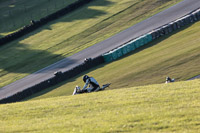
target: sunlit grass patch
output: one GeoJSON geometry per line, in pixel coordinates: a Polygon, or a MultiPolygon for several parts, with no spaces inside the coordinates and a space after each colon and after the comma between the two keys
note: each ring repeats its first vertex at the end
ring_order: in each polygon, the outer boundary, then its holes
{"type": "Polygon", "coordinates": [[[132,53],[125,57],[111,63],[101,65],[93,69],[87,71],[80,74],[74,78],[64,82],[54,87],[48,89],[33,96],[40,96],[36,98],[54,97],[53,96],[72,95],[73,90],[76,85],[83,86],[82,76],[85,74],[95,77],[101,85],[107,83],[112,83],[110,89],[129,87],[152,84],[160,83],[164,83],[167,76],[169,76],[177,81],[186,80],[200,74],[199,71],[200,65],[199,60],[200,62],[200,32],[198,27],[200,26],[200,21],[175,34],[171,35],[161,38],[142,48],[132,53]]]}
{"type": "Polygon", "coordinates": [[[25,36],[1,47],[0,48],[0,88],[6,85],[24,77],[53,63],[80,51],[97,43],[102,41],[127,28],[149,17],[166,8],[171,6],[180,1],[174,0],[169,0],[165,1],[155,0],[151,1],[145,0],[125,0],[121,1],[117,0],[95,0],[90,3],[79,9],[67,15],[44,26],[25,36]]]}
{"type": "Polygon", "coordinates": [[[0,131],[9,132],[76,132],[149,132],[192,132],[197,133],[200,129],[200,111],[199,113],[200,105],[199,101],[200,99],[200,80],[195,80],[193,81],[177,82],[169,84],[159,84],[144,86],[140,86],[129,88],[124,88],[112,90],[107,90],[100,92],[70,96],[65,96],[17,103],[0,105],[0,131]]]}

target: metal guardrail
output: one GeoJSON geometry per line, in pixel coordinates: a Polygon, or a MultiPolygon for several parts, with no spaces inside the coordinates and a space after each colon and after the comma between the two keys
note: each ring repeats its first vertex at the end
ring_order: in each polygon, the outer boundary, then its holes
{"type": "Polygon", "coordinates": [[[131,40],[117,48],[107,52],[93,59],[87,61],[78,66],[75,67],[68,71],[64,72],[59,72],[55,73],[55,76],[47,80],[40,82],[40,83],[28,88],[21,92],[16,93],[12,96],[0,100],[0,103],[7,103],[16,102],[22,100],[27,97],[32,95],[33,94],[38,92],[55,85],[63,81],[71,78],[87,70],[97,66],[106,62],[110,62],[115,60],[124,55],[144,45],[146,45],[150,42],[170,33],[190,24],[192,24],[200,20],[200,9],[194,11],[187,15],[167,24],[160,27],[146,34],[132,40],[131,40]]]}

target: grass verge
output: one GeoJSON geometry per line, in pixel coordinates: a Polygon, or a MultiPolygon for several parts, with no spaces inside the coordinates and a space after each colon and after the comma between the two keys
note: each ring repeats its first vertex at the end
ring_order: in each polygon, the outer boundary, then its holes
{"type": "Polygon", "coordinates": [[[107,83],[112,83],[111,88],[112,89],[122,88],[143,85],[147,85],[152,84],[161,83],[165,82],[165,77],[169,76],[176,79],[176,81],[185,80],[200,74],[199,70],[200,66],[200,37],[199,39],[200,33],[199,29],[200,23],[200,22],[185,28],[181,31],[178,31],[172,35],[169,35],[159,39],[151,43],[146,46],[139,49],[123,58],[116,61],[108,64],[104,64],[86,72],[82,73],[76,77],[60,84],[56,86],[45,90],[39,93],[32,96],[31,98],[35,97],[39,99],[42,98],[67,95],[72,95],[73,90],[76,85],[83,86],[82,76],[85,74],[95,77],[101,85],[107,83]]]}
{"type": "Polygon", "coordinates": [[[0,3],[0,27],[1,25],[0,32],[0,36],[4,36],[9,34],[24,26],[25,25],[30,24],[30,21],[33,20],[38,20],[46,16],[63,8],[68,5],[78,0],[58,0],[60,1],[54,0],[41,0],[37,1],[21,0],[1,0],[0,3]]]}
{"type": "Polygon", "coordinates": [[[72,132],[110,132],[139,132],[143,133],[156,132],[174,132],[178,133],[187,132],[195,133],[200,131],[200,111],[199,113],[200,105],[200,89],[199,91],[200,84],[199,80],[192,80],[194,81],[177,82],[170,84],[161,84],[128,88],[113,90],[107,90],[100,92],[71,96],[67,96],[30,101],[10,104],[0,105],[0,131],[5,133],[10,132],[57,132],[61,133],[72,132]]]}
{"type": "Polygon", "coordinates": [[[151,1],[147,0],[125,0],[121,1],[117,0],[96,0],[74,12],[61,18],[46,25],[27,35],[4,46],[0,47],[0,88],[6,85],[24,77],[32,73],[73,54],[78,52],[86,48],[104,40],[125,29],[159,12],[176,3],[182,0],[164,0],[166,1],[154,0],[151,1]]]}

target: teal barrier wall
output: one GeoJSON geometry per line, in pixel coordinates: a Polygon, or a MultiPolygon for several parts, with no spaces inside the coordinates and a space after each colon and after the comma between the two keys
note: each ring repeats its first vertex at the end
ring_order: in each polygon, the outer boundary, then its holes
{"type": "Polygon", "coordinates": [[[145,34],[147,35],[140,36],[140,37],[133,40],[113,50],[103,55],[105,62],[110,62],[115,60],[119,58],[124,55],[125,55],[130,52],[135,50],[135,49],[140,47],[152,41],[153,39],[152,35],[150,34],[145,34]]]}
{"type": "Polygon", "coordinates": [[[131,45],[130,44],[126,44],[127,53],[131,52],[132,50],[131,49],[131,45]]]}
{"type": "Polygon", "coordinates": [[[151,42],[153,39],[152,35],[151,34],[147,34],[146,39],[147,39],[147,43],[151,42]]]}
{"type": "Polygon", "coordinates": [[[128,45],[125,45],[121,47],[123,55],[127,54],[128,53],[127,46],[128,45]]]}
{"type": "Polygon", "coordinates": [[[116,60],[118,58],[117,49],[111,52],[111,53],[113,60],[116,60]]]}
{"type": "Polygon", "coordinates": [[[141,36],[133,40],[132,40],[110,52],[102,55],[104,58],[105,62],[109,62],[113,61],[130,52],[133,51],[138,48],[146,44],[147,44],[155,39],[167,34],[184,26],[184,25],[192,23],[196,21],[200,20],[200,9],[199,9],[188,15],[176,20],[177,21],[170,22],[170,23],[152,31],[147,34],[141,36]]]}
{"type": "Polygon", "coordinates": [[[139,37],[139,47],[143,46],[144,44],[144,36],[140,36],[142,37],[139,37]]]}
{"type": "Polygon", "coordinates": [[[122,48],[118,48],[116,51],[117,55],[117,58],[119,58],[124,55],[123,54],[122,48]]]}
{"type": "Polygon", "coordinates": [[[105,61],[105,62],[109,62],[113,61],[113,58],[111,53],[107,53],[103,55],[103,57],[105,61]]]}
{"type": "Polygon", "coordinates": [[[133,41],[135,41],[135,48],[139,48],[140,44],[139,46],[139,40],[137,39],[133,41]]]}
{"type": "Polygon", "coordinates": [[[126,44],[130,46],[130,51],[132,51],[136,49],[135,42],[134,40],[126,44]]]}

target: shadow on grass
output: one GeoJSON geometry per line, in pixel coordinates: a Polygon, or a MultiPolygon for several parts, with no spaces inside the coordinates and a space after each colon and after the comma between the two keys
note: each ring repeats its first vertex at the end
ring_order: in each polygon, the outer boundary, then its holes
{"type": "MultiPolygon", "coordinates": [[[[2,69],[5,71],[15,73],[32,73],[49,65],[55,62],[56,61],[64,59],[65,57],[61,55],[55,54],[53,54],[49,52],[44,50],[30,49],[24,44],[17,43],[10,47],[9,46],[1,47],[2,52],[0,54],[0,69],[2,69]]],[[[57,68],[62,68],[67,66],[56,66],[58,67],[48,70],[51,71],[57,68]]],[[[75,63],[77,61],[73,60],[67,59],[66,60],[71,63],[75,63]]],[[[43,73],[43,71],[39,72],[42,73],[43,73]]],[[[49,71],[44,71],[47,72],[49,71]]]]}
{"type": "MultiPolygon", "coordinates": [[[[57,20],[51,22],[51,23],[44,26],[29,34],[28,34],[21,38],[10,43],[0,47],[0,69],[1,69],[8,72],[19,73],[32,73],[51,64],[64,58],[63,56],[55,54],[53,54],[47,51],[38,49],[30,49],[27,44],[22,44],[19,42],[25,39],[40,32],[45,28],[51,30],[51,25],[55,23],[60,22],[64,20],[64,22],[71,22],[76,20],[89,19],[98,17],[106,14],[106,12],[93,9],[92,8],[92,7],[97,6],[108,6],[113,3],[107,0],[103,0],[99,1],[100,0],[95,0],[90,3],[79,9],[78,8],[79,12],[75,11],[65,16],[68,16],[64,19],[61,18],[57,20]],[[81,13],[80,15],[80,11],[81,9],[81,13]]],[[[0,72],[0,76],[1,76],[5,75],[3,73],[1,74],[0,72]]],[[[76,61],[71,61],[72,63],[76,61]]]]}
{"type": "MultiPolygon", "coordinates": [[[[107,0],[100,0],[102,1],[96,0],[91,1],[89,4],[87,4],[80,8],[64,16],[64,17],[66,16],[70,16],[66,18],[64,22],[71,22],[77,20],[93,18],[95,18],[99,16],[107,14],[106,13],[106,12],[98,10],[93,9],[90,7],[95,6],[108,6],[113,3],[107,0]],[[78,13],[73,13],[79,11],[80,11],[81,9],[81,14],[80,16],[80,12],[78,13]],[[72,13],[73,15],[73,16],[71,15],[72,13]]],[[[3,26],[4,24],[4,31],[2,32],[11,32],[20,28],[22,28],[16,25],[19,25],[14,23],[20,23],[17,21],[23,21],[21,20],[17,20],[19,18],[15,16],[11,16],[13,17],[13,19],[9,21],[9,27],[6,23],[2,23],[3,26]],[[15,22],[16,19],[17,22],[15,22]]],[[[24,15],[28,17],[33,16],[36,14],[32,14],[30,11],[29,14],[26,14],[24,15]]],[[[56,22],[61,18],[58,18],[58,19],[51,22],[50,22],[51,24],[56,22]]],[[[30,18],[30,21],[26,24],[30,23],[31,19],[36,20],[38,19],[34,19],[34,16],[32,19],[30,18]]],[[[17,14],[20,15],[22,14],[17,14]]],[[[61,22],[63,21],[58,21],[61,22]]],[[[51,28],[46,28],[49,29],[51,28]]],[[[41,16],[40,14],[39,16],[41,16]]],[[[44,15],[43,17],[45,17],[44,15]]],[[[22,19],[24,19],[23,17],[22,19]]]]}
{"type": "Polygon", "coordinates": [[[192,26],[194,24],[189,24],[191,25],[188,25],[184,27],[182,27],[182,28],[170,33],[159,38],[155,40],[148,44],[138,48],[135,50],[122,57],[117,60],[119,60],[132,55],[133,54],[135,54],[142,51],[143,50],[151,47],[163,41],[176,34],[182,31],[183,31],[188,28],[192,26]]]}
{"type": "Polygon", "coordinates": [[[114,3],[107,0],[103,0],[99,1],[100,0],[95,0],[91,2],[80,8],[79,9],[72,12],[62,17],[57,19],[57,20],[52,21],[38,29],[37,32],[33,32],[32,35],[37,34],[39,32],[40,32],[45,29],[52,30],[51,26],[56,23],[59,22],[72,22],[78,20],[85,20],[93,18],[98,18],[100,16],[106,15],[107,13],[105,11],[99,10],[94,9],[93,7],[102,6],[108,6],[112,4],[114,4],[114,3]]]}
{"type": "Polygon", "coordinates": [[[24,26],[25,25],[30,24],[30,21],[33,20],[39,20],[39,19],[48,15],[71,4],[79,0],[58,0],[60,1],[52,0],[44,0],[36,1],[16,0],[0,0],[0,6],[1,4],[0,13],[0,19],[3,19],[0,21],[0,25],[2,25],[4,26],[3,30],[2,28],[0,28],[0,32],[11,32],[16,30],[24,26]]]}
{"type": "MultiPolygon", "coordinates": [[[[78,80],[78,78],[83,76],[84,75],[88,74],[89,72],[94,71],[97,69],[99,69],[105,66],[107,64],[105,63],[100,65],[99,65],[95,67],[81,73],[73,78],[69,79],[58,84],[54,86],[43,90],[37,93],[36,93],[29,97],[23,100],[23,101],[30,100],[37,97],[41,96],[54,90],[57,88],[58,88],[66,84],[66,83],[70,83],[76,81],[77,78],[78,80]]],[[[71,95],[72,93],[74,88],[71,88],[69,89],[70,93],[66,93],[68,94],[64,96],[71,95]]],[[[84,82],[79,83],[81,84],[84,82]]]]}
{"type": "MultiPolygon", "coordinates": [[[[91,72],[101,68],[110,63],[105,63],[103,64],[98,66],[87,71],[81,73],[75,77],[61,83],[53,87],[47,89],[41,92],[36,94],[31,97],[28,98],[30,99],[43,95],[56,89],[57,88],[58,88],[64,85],[65,84],[70,83],[75,81],[80,77],[85,74],[87,74],[91,72]]],[[[152,42],[139,48],[132,52],[118,59],[119,60],[123,59],[129,56],[133,56],[132,55],[142,51],[145,49],[149,48],[167,39],[171,36],[181,31],[186,30],[184,29],[191,27],[189,26],[193,26],[191,25],[193,24],[189,25],[180,29],[169,34],[159,38],[152,42]]],[[[71,90],[71,94],[73,90],[72,90],[73,88],[68,88],[71,90]]]]}

